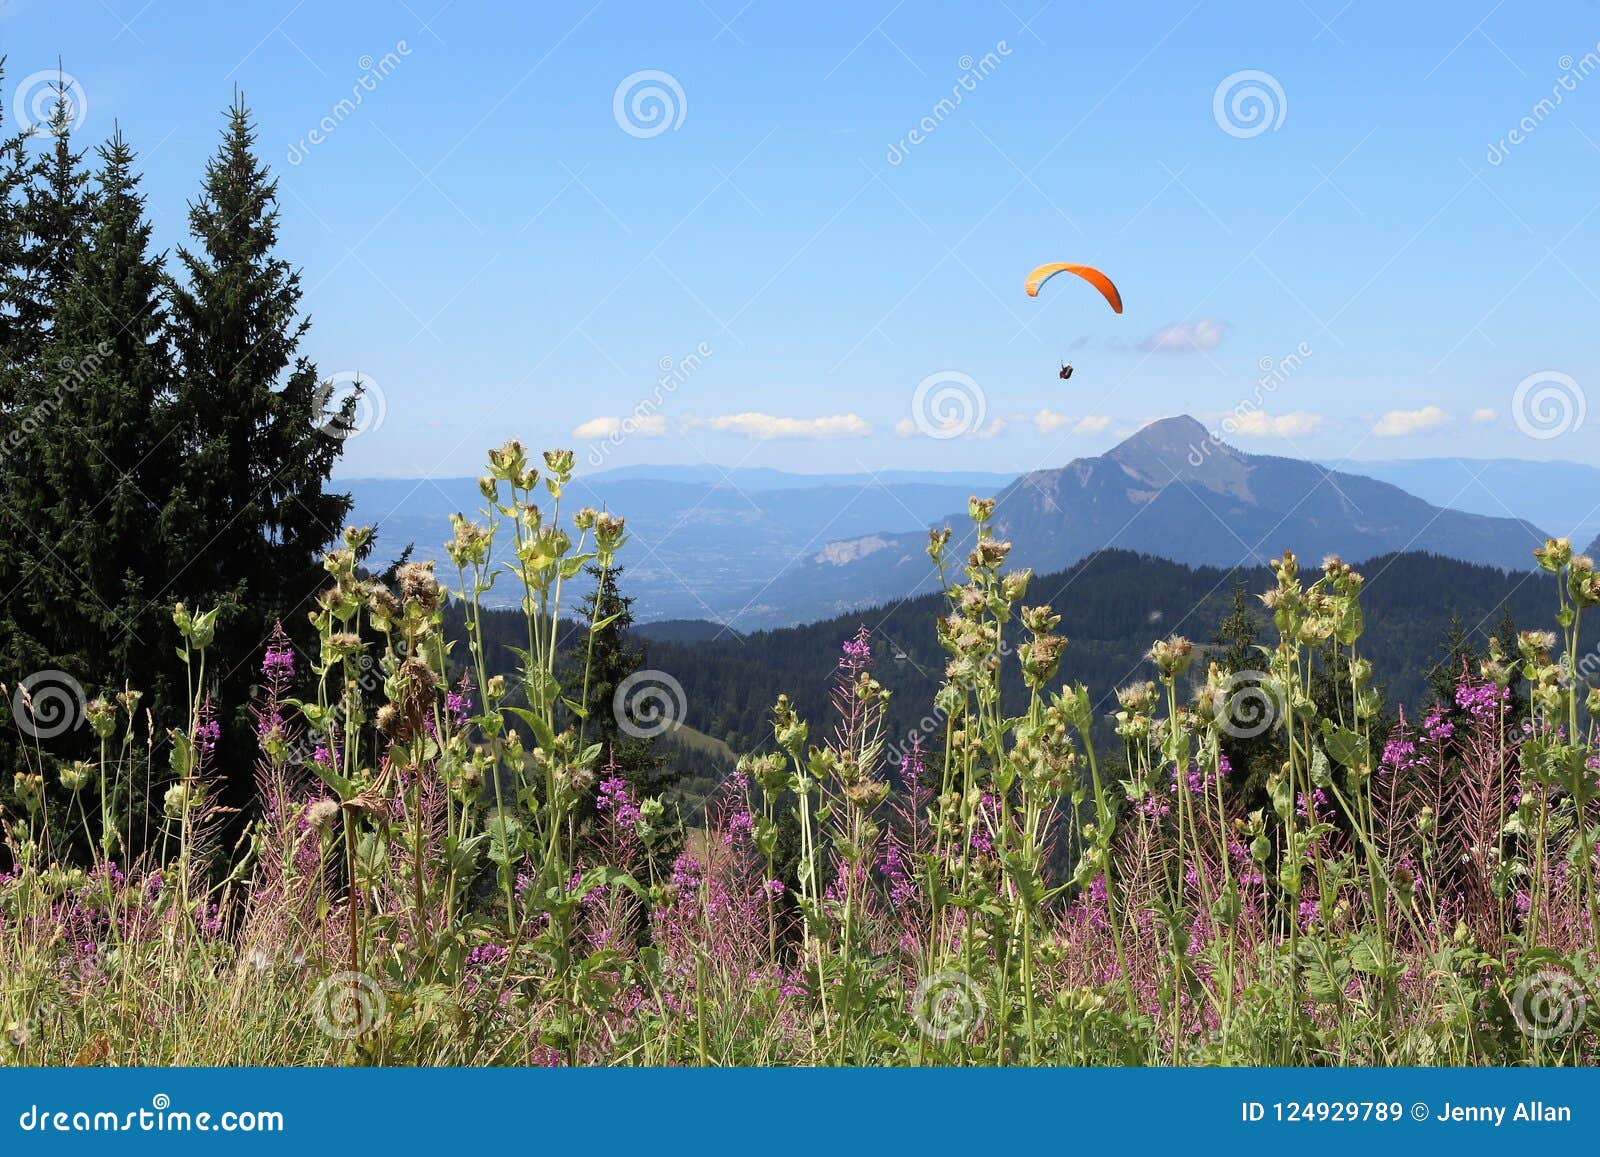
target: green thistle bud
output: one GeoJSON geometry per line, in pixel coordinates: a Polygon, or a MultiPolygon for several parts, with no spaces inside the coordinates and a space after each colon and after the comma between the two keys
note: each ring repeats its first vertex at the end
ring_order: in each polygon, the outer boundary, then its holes
{"type": "Polygon", "coordinates": [[[1558,573],[1571,562],[1573,555],[1570,540],[1566,538],[1547,539],[1543,548],[1536,548],[1533,553],[1541,568],[1550,573],[1558,573]]]}
{"type": "Polygon", "coordinates": [[[62,767],[59,773],[59,778],[62,788],[76,795],[87,787],[94,777],[94,766],[85,761],[77,760],[62,767]]]}
{"type": "Polygon", "coordinates": [[[117,722],[117,711],[116,706],[102,697],[97,697],[85,705],[85,715],[94,734],[101,740],[109,739],[115,733],[117,722]]]}
{"type": "Polygon", "coordinates": [[[489,451],[489,467],[493,478],[502,481],[511,482],[521,474],[526,467],[526,451],[517,440],[509,440],[499,448],[489,451]]]}

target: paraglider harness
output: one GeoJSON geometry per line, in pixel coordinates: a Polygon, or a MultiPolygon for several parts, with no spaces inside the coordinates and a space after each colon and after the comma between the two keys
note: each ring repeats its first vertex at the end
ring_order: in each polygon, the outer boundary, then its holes
{"type": "Polygon", "coordinates": [[[1064,381],[1071,378],[1073,371],[1073,367],[1069,364],[1063,363],[1059,372],[1059,378],[1064,381]]]}

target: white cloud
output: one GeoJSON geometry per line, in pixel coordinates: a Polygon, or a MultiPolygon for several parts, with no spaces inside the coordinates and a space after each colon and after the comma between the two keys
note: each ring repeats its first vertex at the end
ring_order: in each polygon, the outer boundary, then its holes
{"type": "Polygon", "coordinates": [[[758,439],[827,439],[865,437],[871,433],[871,426],[856,414],[831,415],[808,419],[775,416],[759,412],[734,413],[695,421],[712,429],[758,439]]]}
{"type": "Polygon", "coordinates": [[[622,421],[615,417],[597,417],[581,424],[573,430],[573,436],[580,439],[596,439],[608,437],[620,431],[622,421]]]}
{"type": "Polygon", "coordinates": [[[1309,435],[1325,423],[1326,418],[1322,415],[1304,411],[1298,411],[1275,416],[1261,410],[1253,410],[1240,414],[1226,416],[1220,425],[1224,436],[1235,435],[1250,437],[1274,437],[1291,438],[1309,435]]]}
{"type": "Polygon", "coordinates": [[[1107,428],[1112,420],[1108,417],[1096,416],[1079,417],[1055,411],[1045,407],[1030,415],[1022,415],[1016,420],[1030,422],[1040,434],[1047,434],[1063,427],[1070,427],[1070,432],[1075,434],[1098,433],[1107,428]]]}
{"type": "Polygon", "coordinates": [[[613,437],[619,434],[646,437],[660,437],[669,433],[666,417],[660,414],[647,414],[621,418],[610,416],[598,417],[578,425],[573,432],[575,438],[593,440],[613,437]]]}
{"type": "Polygon", "coordinates": [[[1192,322],[1178,323],[1158,329],[1143,341],[1141,348],[1147,352],[1185,353],[1211,350],[1219,346],[1226,335],[1228,326],[1225,322],[1212,318],[1201,318],[1192,322]]]}
{"type": "Polygon", "coordinates": [[[1077,422],[1073,429],[1074,433],[1084,434],[1089,433],[1101,433],[1111,425],[1112,418],[1108,416],[1086,416],[1077,422]]]}
{"type": "Polygon", "coordinates": [[[1447,424],[1451,419],[1449,414],[1437,405],[1431,405],[1415,410],[1390,410],[1382,416],[1372,430],[1373,435],[1379,437],[1400,437],[1431,432],[1447,424]]]}
{"type": "Polygon", "coordinates": [[[1493,423],[1498,417],[1497,411],[1491,408],[1480,408],[1474,410],[1471,416],[1472,423],[1478,425],[1493,423]]]}

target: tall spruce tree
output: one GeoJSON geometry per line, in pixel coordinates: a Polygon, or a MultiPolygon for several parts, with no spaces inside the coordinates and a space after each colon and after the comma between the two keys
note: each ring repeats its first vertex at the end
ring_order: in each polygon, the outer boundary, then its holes
{"type": "MultiPolygon", "coordinates": [[[[42,131],[51,141],[33,168],[23,208],[22,282],[13,288],[19,324],[17,352],[20,360],[31,363],[43,350],[56,305],[61,300],[74,269],[76,256],[83,240],[90,205],[89,174],[83,164],[83,152],[73,150],[74,108],[64,79],[57,82],[55,99],[42,131]]],[[[37,128],[29,136],[39,136],[37,128]]]]}
{"type": "Polygon", "coordinates": [[[585,742],[605,744],[602,762],[614,762],[636,800],[663,794],[679,776],[651,739],[634,736],[623,730],[615,701],[617,690],[628,677],[643,668],[648,658],[645,646],[630,635],[633,599],[622,594],[618,583],[624,569],[589,567],[585,570],[597,583],[581,605],[581,620],[586,627],[601,623],[598,631],[576,633],[562,684],[567,696],[583,704],[586,713],[582,725],[585,742]]]}
{"type": "Polygon", "coordinates": [[[29,469],[17,481],[16,496],[48,550],[48,565],[33,567],[22,584],[37,633],[64,669],[76,672],[84,683],[120,687],[125,678],[157,704],[170,658],[168,615],[153,602],[166,568],[159,543],[151,533],[173,462],[154,432],[157,409],[168,400],[171,373],[163,304],[163,275],[160,257],[150,253],[150,230],[133,166],[134,156],[119,133],[98,150],[100,163],[82,237],[76,242],[71,274],[52,300],[53,323],[36,372],[31,375],[26,408],[33,417],[26,444],[29,469]]]}
{"type": "Polygon", "coordinates": [[[276,619],[304,643],[309,639],[305,609],[323,577],[317,556],[335,535],[350,507],[350,496],[329,493],[325,486],[353,417],[353,397],[329,421],[318,373],[299,349],[310,322],[298,315],[302,291],[299,273],[277,254],[279,216],[275,181],[255,154],[255,128],[242,98],[234,99],[220,149],[207,166],[201,197],[190,206],[189,221],[196,248],[177,251],[184,278],[170,285],[172,336],[180,367],[173,402],[165,411],[165,430],[177,448],[179,463],[160,520],[160,533],[174,567],[164,597],[224,606],[212,655],[226,705],[242,713],[253,659],[276,619]]]}
{"type": "MultiPolygon", "coordinates": [[[[13,538],[15,518],[12,514],[13,457],[23,437],[19,426],[20,356],[23,343],[23,322],[18,307],[21,291],[27,280],[24,264],[24,200],[31,167],[24,134],[14,130],[7,118],[4,103],[0,98],[0,672],[5,672],[16,649],[17,631],[13,598],[20,562],[13,538]]],[[[0,94],[5,90],[5,59],[0,56],[0,94]]],[[[6,743],[0,738],[0,754],[6,743]]]]}
{"type": "Polygon", "coordinates": [[[60,82],[49,118],[42,127],[4,137],[0,145],[0,301],[0,469],[0,600],[0,659],[12,680],[52,664],[52,650],[31,618],[36,609],[24,588],[52,566],[50,538],[40,533],[41,513],[24,496],[35,469],[34,433],[47,416],[37,406],[47,387],[43,352],[51,337],[56,303],[69,281],[91,204],[81,152],[73,150],[73,111],[64,82],[60,82]],[[45,140],[46,146],[36,157],[29,148],[29,140],[45,140]]]}

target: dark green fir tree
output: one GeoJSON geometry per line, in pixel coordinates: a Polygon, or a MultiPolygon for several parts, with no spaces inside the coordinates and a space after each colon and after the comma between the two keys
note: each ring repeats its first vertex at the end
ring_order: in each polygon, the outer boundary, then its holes
{"type": "Polygon", "coordinates": [[[165,433],[180,459],[160,519],[160,533],[174,567],[161,599],[223,608],[210,661],[221,683],[221,698],[242,724],[253,665],[275,620],[304,646],[310,639],[306,612],[323,579],[318,554],[333,540],[350,508],[349,496],[328,492],[327,481],[353,419],[355,397],[330,416],[316,370],[300,350],[310,322],[298,313],[303,290],[299,274],[278,252],[277,184],[256,154],[254,125],[242,99],[236,99],[227,116],[222,145],[207,167],[200,198],[190,206],[189,223],[195,246],[177,251],[183,277],[171,285],[171,331],[179,366],[174,401],[166,410],[165,433]]]}

